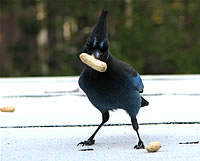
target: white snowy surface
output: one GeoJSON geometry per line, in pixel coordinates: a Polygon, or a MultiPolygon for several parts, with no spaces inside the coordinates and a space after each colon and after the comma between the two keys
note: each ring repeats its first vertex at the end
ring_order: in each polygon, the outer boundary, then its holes
{"type": "MultiPolygon", "coordinates": [[[[14,161],[18,160],[23,161],[48,161],[95,160],[99,161],[104,160],[118,160],[123,161],[134,160],[138,161],[149,160],[172,160],[177,161],[200,160],[200,144],[179,144],[179,142],[196,141],[200,141],[200,124],[140,125],[140,134],[146,146],[150,141],[161,141],[162,147],[157,153],[147,153],[146,150],[136,150],[132,148],[138,142],[135,131],[129,126],[106,126],[101,129],[97,135],[95,145],[88,147],[76,147],[77,143],[86,139],[92,134],[97,127],[53,127],[49,128],[45,127],[42,128],[37,126],[73,125],[88,125],[99,124],[101,121],[101,114],[90,103],[80,90],[78,91],[77,77],[58,77],[54,78],[4,78],[0,79],[0,107],[11,105],[17,109],[12,113],[6,113],[0,112],[0,161],[14,161]],[[92,148],[92,151],[78,151],[84,148],[92,148]],[[16,126],[29,126],[28,128],[12,128],[16,126]],[[30,126],[36,126],[36,128],[31,128],[30,126]]],[[[145,89],[143,95],[150,103],[150,105],[141,109],[138,115],[138,123],[145,123],[176,122],[200,122],[200,75],[177,75],[175,76],[142,76],[145,89]]],[[[107,124],[130,124],[130,117],[122,110],[118,110],[110,113],[110,119],[107,124]]]]}
{"type": "Polygon", "coordinates": [[[140,133],[145,144],[146,144],[152,141],[161,141],[162,147],[157,153],[147,153],[146,150],[138,150],[132,149],[137,142],[137,137],[131,126],[125,126],[121,127],[117,126],[111,127],[103,127],[96,138],[96,144],[90,147],[80,147],[75,145],[79,142],[89,137],[96,128],[97,127],[78,127],[56,128],[32,128],[12,129],[14,128],[6,129],[1,129],[1,141],[2,139],[1,148],[1,161],[74,161],[113,161],[132,161],[130,160],[139,161],[159,161],[163,160],[176,161],[200,161],[200,144],[179,144],[179,142],[192,141],[196,141],[200,139],[200,125],[144,125],[140,127],[140,133]],[[93,151],[78,151],[81,149],[86,149],[91,147],[93,151]]]}

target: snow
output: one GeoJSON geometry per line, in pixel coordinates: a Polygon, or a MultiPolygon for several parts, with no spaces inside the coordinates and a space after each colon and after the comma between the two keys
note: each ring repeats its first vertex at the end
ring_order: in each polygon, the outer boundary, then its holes
{"type": "Polygon", "coordinates": [[[199,125],[144,125],[139,127],[143,140],[146,144],[152,141],[161,141],[162,148],[157,153],[149,153],[145,150],[138,150],[132,149],[137,142],[137,137],[131,126],[123,126],[103,127],[96,138],[96,144],[90,147],[84,147],[76,146],[78,142],[82,141],[90,136],[92,132],[97,128],[95,127],[71,127],[63,128],[65,127],[55,128],[27,128],[15,129],[11,128],[7,129],[2,129],[2,141],[1,145],[2,149],[2,161],[9,160],[16,160],[25,161],[30,160],[39,161],[46,160],[50,161],[71,160],[77,161],[81,160],[85,161],[92,160],[98,161],[117,160],[123,161],[132,160],[138,161],[145,160],[168,160],[172,161],[173,160],[178,161],[199,160],[200,144],[179,144],[179,142],[192,141],[198,141],[200,137],[200,129],[199,125]],[[92,147],[93,151],[80,151],[80,149],[87,149],[92,147]]]}
{"type": "Polygon", "coordinates": [[[78,161],[81,160],[121,160],[119,161],[128,160],[178,160],[182,161],[187,160],[200,160],[200,144],[178,144],[181,142],[200,141],[200,119],[199,115],[200,111],[200,104],[199,100],[200,94],[200,75],[169,75],[165,76],[142,76],[145,89],[143,95],[151,104],[147,107],[142,107],[138,115],[138,123],[189,122],[189,123],[196,122],[199,124],[169,124],[147,125],[140,125],[140,134],[146,146],[149,142],[156,141],[161,141],[162,148],[157,153],[147,153],[146,150],[138,150],[132,149],[138,140],[136,134],[130,125],[123,125],[131,123],[129,116],[122,110],[118,110],[110,113],[110,119],[107,124],[122,124],[123,126],[104,126],[99,132],[96,137],[96,144],[90,147],[84,147],[76,146],[78,142],[85,140],[93,133],[97,126],[92,126],[101,123],[101,115],[99,111],[93,107],[86,97],[84,96],[82,91],[78,91],[77,77],[24,78],[0,78],[0,107],[11,105],[16,108],[15,113],[6,113],[0,112],[0,161],[7,161],[18,160],[23,161],[32,160],[36,161],[49,160],[47,161],[70,160],[78,161]],[[82,149],[89,149],[93,149],[89,151],[79,151],[82,149]],[[87,127],[80,127],[76,125],[84,125],[87,127]],[[75,127],[68,127],[73,125],[75,127]]]}

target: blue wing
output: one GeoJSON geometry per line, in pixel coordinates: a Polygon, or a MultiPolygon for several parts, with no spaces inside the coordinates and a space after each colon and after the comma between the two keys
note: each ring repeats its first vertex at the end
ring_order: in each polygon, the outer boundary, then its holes
{"type": "Polygon", "coordinates": [[[138,72],[130,66],[130,65],[119,60],[117,60],[118,65],[120,68],[121,69],[125,70],[125,71],[128,75],[129,79],[136,90],[137,90],[141,93],[143,92],[144,84],[143,86],[142,80],[138,72]]]}
{"type": "Polygon", "coordinates": [[[142,82],[142,80],[139,74],[138,73],[136,77],[132,76],[133,83],[137,90],[141,93],[143,92],[144,86],[142,82]]]}

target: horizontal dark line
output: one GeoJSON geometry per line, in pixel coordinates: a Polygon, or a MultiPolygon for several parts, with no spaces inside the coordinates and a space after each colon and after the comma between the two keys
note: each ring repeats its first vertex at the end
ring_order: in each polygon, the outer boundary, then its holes
{"type": "Polygon", "coordinates": [[[141,123],[138,125],[163,125],[176,124],[200,124],[200,122],[159,122],[157,123],[141,123]]]}
{"type": "Polygon", "coordinates": [[[179,142],[179,144],[199,144],[199,141],[193,141],[191,142],[179,142]]]}
{"type": "Polygon", "coordinates": [[[36,98],[49,97],[53,97],[68,96],[87,96],[83,94],[53,94],[55,95],[51,94],[53,95],[20,95],[6,96],[0,96],[0,98],[36,98]]]}
{"type": "MultiPolygon", "coordinates": [[[[0,98],[36,98],[49,97],[53,97],[68,96],[87,96],[83,93],[84,94],[80,93],[64,93],[66,94],[62,93],[64,94],[52,94],[36,95],[18,95],[4,96],[0,96],[0,98]]],[[[182,93],[155,93],[153,94],[141,94],[144,96],[168,96],[172,95],[175,96],[200,96],[200,93],[184,93],[186,94],[182,93]]]]}
{"type": "Polygon", "coordinates": [[[157,93],[153,94],[141,94],[144,96],[168,96],[172,95],[177,96],[200,96],[200,93],[157,93]]]}
{"type": "Polygon", "coordinates": [[[194,81],[193,80],[197,81],[200,80],[199,74],[197,75],[196,76],[191,78],[189,74],[187,78],[185,77],[183,78],[182,76],[178,76],[178,75],[174,77],[172,76],[173,77],[169,76],[166,76],[162,77],[161,75],[161,77],[158,75],[154,75],[149,77],[149,76],[148,77],[150,78],[144,77],[146,76],[144,75],[141,76],[143,81],[192,81],[190,80],[194,81]],[[154,77],[152,78],[151,79],[150,77],[154,77]]]}
{"type": "MultiPolygon", "coordinates": [[[[62,127],[92,127],[99,126],[99,124],[85,124],[81,125],[40,125],[24,126],[1,126],[0,128],[47,128],[62,127]]],[[[200,124],[200,122],[160,122],[158,123],[141,123],[138,125],[162,125],[177,124],[200,124]]],[[[125,123],[123,124],[119,123],[121,124],[106,124],[103,126],[130,126],[132,125],[127,123],[126,125],[125,123]]]]}
{"type": "Polygon", "coordinates": [[[64,96],[62,95],[15,95],[11,96],[3,96],[0,98],[26,98],[39,97],[53,97],[64,96]]]}

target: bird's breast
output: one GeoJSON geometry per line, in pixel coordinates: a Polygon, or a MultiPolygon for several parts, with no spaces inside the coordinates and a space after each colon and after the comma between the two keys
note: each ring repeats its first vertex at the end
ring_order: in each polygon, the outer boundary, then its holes
{"type": "Polygon", "coordinates": [[[100,107],[118,106],[116,107],[124,106],[131,103],[130,100],[135,100],[138,95],[139,92],[134,88],[132,80],[127,78],[124,76],[118,75],[117,78],[115,73],[115,76],[110,75],[110,77],[106,77],[108,76],[101,73],[102,75],[94,77],[94,75],[90,76],[90,73],[84,72],[80,75],[79,81],[79,85],[81,89],[85,92],[91,102],[97,107],[102,106],[100,107]]]}

